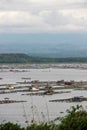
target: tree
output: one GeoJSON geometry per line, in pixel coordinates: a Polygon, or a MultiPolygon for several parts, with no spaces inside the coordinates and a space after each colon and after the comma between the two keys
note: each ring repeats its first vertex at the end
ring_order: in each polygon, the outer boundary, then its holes
{"type": "Polygon", "coordinates": [[[87,112],[82,108],[84,107],[80,106],[77,105],[76,107],[72,107],[72,109],[70,110],[68,110],[68,114],[64,117],[63,117],[59,126],[59,129],[57,130],[87,130],[87,112]]]}
{"type": "Polygon", "coordinates": [[[7,122],[9,123],[1,124],[0,126],[0,130],[24,130],[24,128],[21,128],[20,125],[11,123],[12,122],[7,122]]]}

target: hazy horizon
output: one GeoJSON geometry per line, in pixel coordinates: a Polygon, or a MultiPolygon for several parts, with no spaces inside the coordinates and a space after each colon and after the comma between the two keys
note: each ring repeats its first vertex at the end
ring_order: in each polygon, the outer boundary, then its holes
{"type": "Polygon", "coordinates": [[[25,53],[33,55],[49,56],[58,57],[67,57],[71,56],[75,57],[82,56],[87,56],[87,39],[86,34],[82,33],[84,34],[77,33],[71,34],[68,33],[56,34],[38,33],[40,34],[36,33],[38,34],[8,34],[0,35],[0,39],[1,43],[0,48],[0,53],[25,53]],[[4,37],[6,38],[3,38],[4,37]]]}
{"type": "Polygon", "coordinates": [[[18,0],[1,0],[0,3],[0,53],[18,53],[39,54],[51,54],[59,57],[80,56],[87,56],[87,5],[87,1],[85,0],[76,0],[78,1],[72,0],[44,0],[28,0],[26,1],[22,0],[16,1],[18,0]]]}

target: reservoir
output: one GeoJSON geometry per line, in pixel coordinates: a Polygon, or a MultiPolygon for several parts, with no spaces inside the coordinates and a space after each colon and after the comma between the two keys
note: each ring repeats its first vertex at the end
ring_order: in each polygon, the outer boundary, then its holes
{"type": "MultiPolygon", "coordinates": [[[[50,121],[56,118],[57,117],[65,115],[67,108],[68,110],[71,106],[79,104],[79,105],[83,105],[85,108],[87,103],[86,101],[80,102],[73,102],[69,103],[63,102],[49,102],[49,100],[61,99],[66,98],[70,98],[74,96],[85,96],[85,98],[87,94],[87,90],[82,90],[84,91],[79,90],[75,90],[71,88],[67,90],[65,89],[62,91],[70,91],[70,93],[62,93],[53,95],[35,96],[36,95],[32,96],[26,94],[29,92],[24,92],[10,93],[0,94],[0,100],[2,100],[6,98],[8,98],[12,100],[23,100],[27,102],[14,103],[4,104],[0,104],[0,123],[9,121],[20,124],[23,126],[26,126],[27,124],[26,120],[28,120],[29,125],[33,119],[35,121],[37,122],[44,121],[42,122],[49,121],[50,121]]],[[[66,68],[68,69],[62,68],[48,68],[40,69],[42,68],[37,69],[33,69],[29,68],[30,69],[16,69],[12,70],[10,69],[6,69],[0,70],[0,79],[1,77],[0,83],[0,87],[4,87],[3,84],[12,84],[15,86],[19,85],[18,82],[24,82],[25,80],[30,81],[36,80],[43,81],[48,81],[46,82],[52,81],[56,81],[60,80],[71,81],[71,80],[78,81],[87,81],[87,70],[85,69],[78,69],[66,68]]],[[[58,90],[56,91],[60,91],[62,90],[58,90]]]]}

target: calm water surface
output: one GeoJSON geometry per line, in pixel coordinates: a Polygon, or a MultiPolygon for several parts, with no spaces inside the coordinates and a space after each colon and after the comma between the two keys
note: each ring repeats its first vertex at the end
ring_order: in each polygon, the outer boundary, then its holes
{"type": "MultiPolygon", "coordinates": [[[[35,96],[23,95],[22,96],[23,92],[18,93],[2,94],[0,96],[0,100],[5,99],[3,98],[7,97],[14,100],[23,100],[28,101],[23,103],[5,104],[0,104],[0,122],[11,121],[17,123],[17,122],[23,126],[27,125],[25,121],[26,121],[26,117],[29,122],[30,123],[33,118],[38,122],[42,120],[42,121],[46,121],[51,120],[57,117],[57,116],[61,116],[65,114],[61,114],[60,112],[65,112],[66,110],[67,109],[74,105],[78,104],[77,103],[73,103],[57,102],[58,103],[53,102],[53,103],[48,100],[67,98],[75,96],[85,96],[87,95],[87,91],[76,91],[71,89],[68,91],[72,91],[69,93],[58,94],[47,96],[48,95],[42,96],[35,96]],[[33,109],[32,107],[33,105],[33,109]]],[[[30,69],[24,70],[27,72],[9,72],[9,70],[6,70],[0,71],[0,78],[4,78],[1,80],[0,79],[0,84],[7,83],[11,83],[16,84],[16,82],[23,81],[25,80],[21,79],[24,77],[29,78],[31,78],[31,80],[39,80],[48,81],[55,80],[55,81],[64,79],[65,80],[71,80],[80,81],[82,80],[87,81],[87,70],[71,69],[54,69],[50,68],[48,69],[30,69]]],[[[78,103],[84,106],[86,106],[87,104],[87,102],[78,103]]],[[[64,91],[66,91],[65,89],[64,91]]]]}

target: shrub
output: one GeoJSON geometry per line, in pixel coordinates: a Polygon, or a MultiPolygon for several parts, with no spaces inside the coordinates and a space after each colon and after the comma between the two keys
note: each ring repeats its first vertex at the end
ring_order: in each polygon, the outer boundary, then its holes
{"type": "Polygon", "coordinates": [[[0,126],[0,130],[24,130],[24,128],[21,128],[20,125],[11,123],[12,122],[7,122],[9,123],[1,124],[0,126]]]}
{"type": "Polygon", "coordinates": [[[57,130],[59,129],[56,129],[56,125],[54,124],[50,124],[44,123],[46,124],[42,123],[38,125],[37,124],[33,124],[29,126],[28,126],[26,130],[57,130]]]}
{"type": "Polygon", "coordinates": [[[72,107],[72,110],[69,110],[67,115],[63,118],[62,117],[61,124],[59,126],[59,130],[87,130],[87,112],[84,110],[83,109],[80,105],[80,107],[78,106],[76,107],[72,107]]]}

